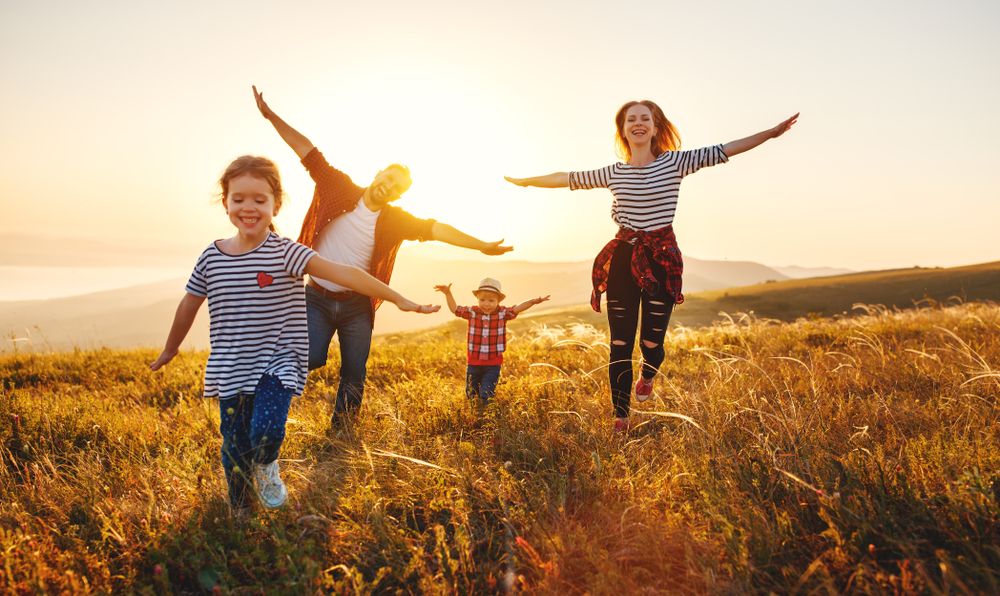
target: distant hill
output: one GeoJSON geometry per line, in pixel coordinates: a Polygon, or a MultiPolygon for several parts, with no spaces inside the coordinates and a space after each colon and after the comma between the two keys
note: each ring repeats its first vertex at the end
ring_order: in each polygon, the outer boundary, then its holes
{"type": "Polygon", "coordinates": [[[787,266],[783,267],[772,267],[776,270],[789,278],[796,279],[803,279],[808,278],[850,274],[856,272],[850,269],[827,267],[812,267],[787,266]]]}
{"type": "MultiPolygon", "coordinates": [[[[74,297],[39,301],[0,302],[0,331],[5,339],[0,350],[10,350],[13,338],[23,338],[18,347],[26,347],[29,343],[39,349],[61,350],[70,348],[157,346],[164,341],[177,304],[183,293],[185,279],[178,279],[74,297]]],[[[551,295],[551,300],[530,312],[549,308],[585,304],[590,294],[591,261],[538,263],[525,261],[443,261],[413,256],[402,250],[392,280],[393,287],[412,299],[425,303],[443,303],[442,296],[431,289],[438,283],[452,283],[458,303],[471,303],[474,299],[471,292],[482,278],[488,276],[501,279],[508,303],[515,303],[539,295],[551,295]]],[[[772,268],[753,262],[710,261],[687,257],[684,288],[691,293],[786,278],[772,268]]],[[[418,315],[400,312],[390,304],[381,308],[376,319],[376,333],[389,333],[437,326],[455,318],[445,310],[433,315],[418,315]]],[[[201,312],[184,346],[190,347],[208,347],[207,313],[201,312]]]]}
{"type": "MultiPolygon", "coordinates": [[[[752,312],[758,317],[792,321],[802,317],[850,314],[855,304],[883,305],[892,308],[907,308],[926,299],[939,302],[962,301],[1000,301],[1000,261],[982,264],[950,268],[921,268],[875,271],[828,277],[757,284],[729,289],[687,294],[685,303],[676,309],[670,324],[694,327],[709,325],[723,317],[720,313],[734,314],[752,312]]],[[[588,307],[578,307],[544,315],[539,321],[559,324],[569,317],[573,320],[597,325],[603,324],[604,314],[595,313],[588,307]]]]}

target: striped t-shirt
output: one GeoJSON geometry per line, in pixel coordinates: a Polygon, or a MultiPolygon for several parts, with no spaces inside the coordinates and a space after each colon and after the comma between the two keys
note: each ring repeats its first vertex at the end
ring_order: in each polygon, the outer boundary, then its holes
{"type": "Polygon", "coordinates": [[[223,253],[214,242],[202,253],[186,286],[186,291],[194,296],[207,297],[210,320],[210,339],[211,351],[205,372],[204,393],[206,397],[230,398],[242,393],[252,393],[263,373],[275,375],[295,396],[302,393],[308,371],[308,334],[303,276],[307,262],[316,254],[312,249],[270,232],[264,242],[246,254],[234,255],[223,253]]]}
{"type": "Polygon", "coordinates": [[[673,222],[682,177],[705,167],[727,162],[728,158],[719,145],[690,150],[664,152],[652,162],[644,166],[633,166],[620,162],[596,170],[570,172],[570,190],[608,188],[614,194],[611,212],[613,220],[620,226],[635,230],[647,231],[665,227],[673,222]]]}

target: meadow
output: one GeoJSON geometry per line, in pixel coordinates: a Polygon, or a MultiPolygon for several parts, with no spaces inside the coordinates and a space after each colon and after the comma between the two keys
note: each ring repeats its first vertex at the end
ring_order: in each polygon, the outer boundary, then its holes
{"type": "Polygon", "coordinates": [[[566,316],[515,320],[498,398],[484,409],[464,398],[463,327],[459,321],[430,331],[383,337],[374,346],[364,407],[356,425],[330,432],[329,417],[338,361],[311,376],[306,392],[293,403],[281,464],[291,492],[287,507],[240,522],[229,517],[220,463],[217,405],[199,397],[205,352],[184,352],[160,374],[147,371],[157,350],[11,354],[0,357],[0,551],[0,592],[279,593],[475,593],[513,591],[544,593],[688,593],[801,592],[930,593],[1000,593],[1000,305],[986,301],[947,305],[928,301],[906,311],[868,305],[836,317],[807,316],[787,323],[740,313],[706,328],[673,327],[653,401],[634,405],[633,427],[627,435],[612,434],[606,372],[607,338],[602,329],[566,316]]]}

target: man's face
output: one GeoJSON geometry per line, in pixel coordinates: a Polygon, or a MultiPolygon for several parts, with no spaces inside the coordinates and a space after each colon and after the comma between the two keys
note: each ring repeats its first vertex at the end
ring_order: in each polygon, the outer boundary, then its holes
{"type": "Polygon", "coordinates": [[[395,166],[391,166],[382,170],[376,175],[369,188],[369,197],[376,205],[383,206],[399,198],[411,185],[411,180],[406,171],[399,167],[395,166]]]}

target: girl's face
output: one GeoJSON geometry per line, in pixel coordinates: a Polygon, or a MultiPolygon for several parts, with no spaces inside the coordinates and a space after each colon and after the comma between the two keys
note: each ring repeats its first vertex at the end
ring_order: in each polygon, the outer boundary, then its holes
{"type": "Polygon", "coordinates": [[[480,309],[486,314],[490,314],[497,309],[500,300],[498,295],[490,291],[482,290],[477,293],[478,303],[480,309]]]}
{"type": "Polygon", "coordinates": [[[626,139],[632,147],[648,143],[654,138],[658,131],[655,125],[652,113],[648,107],[642,104],[635,104],[627,110],[623,127],[626,139]]]}
{"type": "Polygon", "coordinates": [[[224,200],[224,205],[230,220],[241,234],[252,236],[259,235],[268,230],[273,216],[277,214],[274,194],[266,180],[247,174],[243,174],[229,181],[228,193],[224,200]]]}

